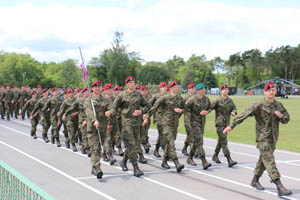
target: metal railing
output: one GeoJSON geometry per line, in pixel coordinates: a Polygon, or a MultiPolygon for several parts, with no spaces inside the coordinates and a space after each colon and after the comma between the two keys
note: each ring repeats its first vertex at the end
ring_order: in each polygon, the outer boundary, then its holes
{"type": "Polygon", "coordinates": [[[0,161],[0,200],[55,200],[54,198],[38,187],[26,178],[21,175],[2,161],[0,161]]]}

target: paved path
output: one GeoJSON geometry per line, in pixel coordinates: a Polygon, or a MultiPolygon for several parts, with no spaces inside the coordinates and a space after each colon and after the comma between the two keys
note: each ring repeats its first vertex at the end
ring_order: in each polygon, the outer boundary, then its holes
{"type": "MultiPolygon", "coordinates": [[[[118,161],[116,165],[110,166],[108,162],[103,162],[101,167],[104,172],[104,178],[100,181],[90,174],[91,166],[89,158],[81,153],[75,153],[64,147],[58,148],[51,144],[45,144],[41,138],[41,127],[38,128],[38,139],[34,140],[29,136],[30,130],[30,120],[14,120],[8,121],[0,120],[0,159],[12,167],[58,200],[107,199],[150,200],[169,199],[176,200],[207,199],[211,200],[226,199],[240,200],[249,199],[265,200],[278,199],[276,187],[270,181],[266,172],[260,180],[266,191],[257,191],[249,185],[258,156],[258,151],[254,146],[235,143],[229,143],[233,159],[238,161],[238,165],[228,169],[226,161],[221,152],[220,158],[223,163],[214,165],[208,170],[202,170],[201,160],[195,159],[197,166],[193,167],[187,165],[186,158],[181,152],[185,135],[179,134],[177,138],[176,145],[180,162],[185,164],[186,168],[180,175],[176,173],[174,165],[170,162],[171,170],[161,169],[161,158],[153,157],[153,149],[158,132],[152,128],[149,133],[152,150],[146,156],[149,164],[138,164],[146,175],[141,178],[132,177],[132,166],[128,162],[129,172],[123,172],[119,166],[122,157],[114,156],[118,161]]],[[[292,189],[293,195],[284,199],[300,199],[300,154],[286,151],[276,150],[275,155],[277,164],[282,176],[282,181],[288,189],[292,189]]],[[[205,138],[204,143],[207,157],[210,162],[216,144],[216,140],[205,138]]]]}

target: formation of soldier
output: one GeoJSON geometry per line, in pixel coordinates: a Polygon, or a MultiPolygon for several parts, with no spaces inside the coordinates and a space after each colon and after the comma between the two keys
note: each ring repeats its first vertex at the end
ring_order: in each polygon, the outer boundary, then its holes
{"type": "Polygon", "coordinates": [[[120,165],[123,171],[128,171],[127,163],[128,159],[132,163],[134,176],[139,177],[144,175],[137,163],[147,164],[144,153],[149,153],[150,147],[148,132],[153,115],[153,124],[157,126],[158,135],[153,154],[157,157],[161,157],[159,149],[163,149],[163,157],[161,166],[166,169],[170,169],[168,161],[173,161],[179,174],[185,166],[178,161],[175,144],[179,122],[179,118],[184,114],[184,125],[186,129],[187,135],[182,152],[187,158],[187,164],[193,166],[197,165],[193,158],[201,158],[203,169],[207,170],[212,165],[206,159],[205,151],[203,147],[203,138],[206,116],[215,109],[215,123],[218,140],[212,160],[216,163],[221,163],[218,156],[221,149],[228,162],[228,167],[232,167],[238,163],[231,158],[227,140],[227,133],[250,116],[255,116],[256,122],[256,140],[260,155],[254,173],[251,185],[258,190],[265,190],[258,180],[266,169],[272,182],[276,184],[279,196],[293,194],[283,186],[280,180],[280,175],[275,163],[274,153],[279,132],[279,123],[287,124],[290,118],[288,113],[282,104],[275,100],[276,89],[274,83],[268,82],[265,86],[265,99],[260,102],[254,104],[234,119],[230,126],[230,118],[237,115],[237,110],[233,101],[228,95],[228,85],[224,84],[220,89],[220,97],[211,102],[205,94],[205,86],[202,82],[196,85],[192,82],[188,86],[188,95],[184,98],[178,94],[178,85],[175,80],[168,84],[163,81],[160,85],[160,92],[151,96],[148,87],[143,85],[136,85],[134,77],[130,76],[125,79],[126,90],[121,86],[114,86],[110,83],[103,86],[99,80],[92,83],[90,88],[79,89],[75,90],[71,88],[60,94],[60,89],[53,87],[50,94],[49,89],[42,89],[39,84],[35,91],[23,85],[21,91],[15,86],[13,91],[10,86],[0,86],[0,112],[2,119],[10,120],[13,116],[17,119],[20,114],[23,120],[26,114],[30,118],[32,128],[30,134],[34,140],[38,138],[36,132],[38,123],[42,123],[42,139],[48,144],[48,132],[51,126],[51,143],[61,147],[59,132],[63,124],[66,148],[72,148],[73,152],[77,151],[76,142],[81,146],[81,153],[86,154],[91,158],[92,169],[91,173],[99,179],[104,175],[101,166],[101,158],[113,165],[117,162],[113,155],[116,147],[118,151],[118,155],[123,157],[120,165]],[[122,145],[125,149],[123,152],[122,145]]]}

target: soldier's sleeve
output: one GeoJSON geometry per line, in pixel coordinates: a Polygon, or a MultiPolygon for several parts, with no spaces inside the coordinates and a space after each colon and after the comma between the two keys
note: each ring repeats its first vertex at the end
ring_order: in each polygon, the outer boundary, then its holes
{"type": "Polygon", "coordinates": [[[185,126],[191,130],[192,126],[191,125],[191,115],[192,99],[190,98],[185,102],[184,117],[184,122],[185,126]]]}
{"type": "Polygon", "coordinates": [[[157,100],[153,106],[148,112],[148,114],[149,118],[150,118],[160,105],[164,103],[165,99],[165,96],[162,96],[158,99],[157,100]]]}
{"type": "Polygon", "coordinates": [[[122,95],[118,95],[116,99],[114,101],[111,109],[109,110],[112,116],[115,116],[118,112],[122,102],[122,95]]]}
{"type": "Polygon", "coordinates": [[[50,108],[51,103],[51,99],[48,99],[46,103],[43,107],[42,109],[41,107],[41,111],[42,113],[46,112],[47,109],[50,108]]]}
{"type": "Polygon", "coordinates": [[[35,113],[38,112],[40,108],[40,100],[39,100],[36,105],[35,104],[33,111],[32,109],[31,115],[37,114],[35,113]]]}
{"type": "Polygon", "coordinates": [[[258,107],[258,106],[259,105],[255,104],[253,105],[248,108],[242,113],[234,119],[230,127],[232,128],[230,129],[234,129],[238,124],[240,124],[246,119],[251,116],[253,116],[256,111],[258,107]]]}
{"type": "Polygon", "coordinates": [[[66,108],[65,115],[68,115],[74,112],[77,112],[78,110],[79,104],[79,100],[77,100],[73,103],[72,104],[67,110],[66,108]]]}
{"type": "Polygon", "coordinates": [[[237,111],[236,105],[234,103],[232,99],[231,101],[232,105],[232,110],[230,111],[235,113],[236,116],[238,112],[237,111]]]}
{"type": "Polygon", "coordinates": [[[149,102],[148,102],[144,96],[140,95],[141,99],[140,97],[140,104],[142,108],[141,109],[144,114],[145,114],[150,110],[151,106],[149,102]]]}
{"type": "Polygon", "coordinates": [[[151,99],[150,98],[149,102],[152,107],[156,101],[156,95],[153,95],[151,99]]]}
{"type": "Polygon", "coordinates": [[[279,112],[283,115],[281,119],[280,117],[280,122],[283,124],[287,124],[290,120],[290,115],[289,114],[283,105],[280,103],[280,108],[279,112]]]}
{"type": "Polygon", "coordinates": [[[217,109],[218,105],[218,101],[219,103],[218,99],[213,99],[215,100],[211,103],[211,107],[210,105],[211,110],[213,110],[217,109]]]}
{"type": "Polygon", "coordinates": [[[30,102],[31,101],[27,101],[24,105],[21,112],[21,115],[24,115],[30,102]]]}
{"type": "Polygon", "coordinates": [[[59,114],[58,118],[61,119],[62,119],[62,117],[66,109],[66,104],[64,100],[60,107],[59,114]]]}
{"type": "Polygon", "coordinates": [[[212,111],[211,107],[211,103],[209,98],[207,97],[208,104],[208,108],[207,112],[210,113],[212,111]]]}
{"type": "Polygon", "coordinates": [[[85,102],[86,118],[86,119],[91,121],[91,122],[93,125],[96,120],[97,120],[95,115],[94,114],[94,113],[91,101],[92,101],[90,98],[89,100],[85,102]]]}

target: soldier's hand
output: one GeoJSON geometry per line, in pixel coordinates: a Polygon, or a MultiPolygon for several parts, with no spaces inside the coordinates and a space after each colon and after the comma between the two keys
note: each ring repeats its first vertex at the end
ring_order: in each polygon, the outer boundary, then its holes
{"type": "Polygon", "coordinates": [[[57,125],[60,126],[61,125],[61,121],[58,121],[57,125]]]}
{"type": "Polygon", "coordinates": [[[60,114],[60,112],[57,112],[57,116],[61,115],[60,114]]]}
{"type": "Polygon", "coordinates": [[[235,112],[231,112],[231,115],[234,116],[236,115],[235,112]]]}
{"type": "Polygon", "coordinates": [[[106,110],[105,115],[107,118],[111,116],[111,114],[108,110],[107,112],[106,110]]]}
{"type": "Polygon", "coordinates": [[[133,116],[138,116],[142,114],[142,111],[140,110],[136,110],[133,112],[133,116]]]}
{"type": "Polygon", "coordinates": [[[86,126],[87,122],[85,121],[83,121],[82,126],[86,126]]]}
{"type": "Polygon", "coordinates": [[[179,113],[183,112],[183,109],[178,108],[174,108],[174,111],[177,113],[179,113]]]}
{"type": "Polygon", "coordinates": [[[225,134],[225,135],[233,130],[229,127],[231,126],[229,126],[227,127],[223,130],[223,134],[225,134]]]}
{"type": "Polygon", "coordinates": [[[32,116],[35,117],[36,117],[38,113],[36,113],[32,116]]]}
{"type": "Polygon", "coordinates": [[[107,128],[107,132],[110,133],[112,129],[112,125],[108,125],[107,128]]]}
{"type": "Polygon", "coordinates": [[[148,119],[147,118],[145,119],[144,120],[142,124],[142,126],[146,126],[148,123],[148,119]]]}
{"type": "Polygon", "coordinates": [[[30,116],[30,120],[34,119],[33,118],[33,116],[30,116]]]}
{"type": "Polygon", "coordinates": [[[96,128],[97,130],[99,127],[99,123],[97,119],[93,124],[96,128]]]}
{"type": "Polygon", "coordinates": [[[283,116],[279,111],[276,111],[274,112],[277,117],[281,119],[283,116]]]}
{"type": "Polygon", "coordinates": [[[77,113],[72,113],[71,115],[72,117],[76,117],[77,115],[77,113]]]}
{"type": "Polygon", "coordinates": [[[148,114],[144,114],[143,116],[143,120],[148,119],[148,114]]]}
{"type": "Polygon", "coordinates": [[[67,118],[66,115],[63,115],[62,119],[64,122],[67,118]]]}
{"type": "Polygon", "coordinates": [[[50,110],[50,108],[48,108],[47,111],[48,113],[50,110]]]}
{"type": "Polygon", "coordinates": [[[205,110],[202,110],[200,113],[200,115],[205,116],[209,113],[205,110]]]}
{"type": "Polygon", "coordinates": [[[43,115],[42,117],[41,115],[40,120],[43,121],[44,119],[43,115]]]}

